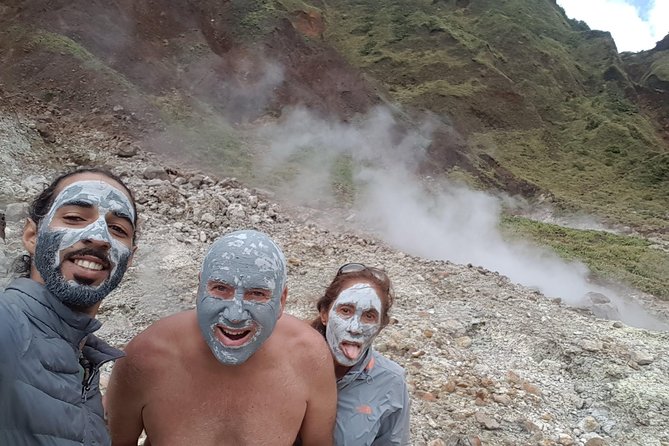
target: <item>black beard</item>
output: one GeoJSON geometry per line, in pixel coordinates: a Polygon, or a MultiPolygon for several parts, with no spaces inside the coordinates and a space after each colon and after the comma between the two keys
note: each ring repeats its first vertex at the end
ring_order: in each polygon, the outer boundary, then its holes
{"type": "Polygon", "coordinates": [[[71,284],[63,277],[59,266],[55,266],[55,262],[59,255],[60,242],[65,233],[58,231],[47,231],[38,234],[34,258],[35,266],[45,283],[45,287],[64,304],[77,311],[82,311],[93,306],[102,300],[119,285],[127,268],[130,254],[122,255],[114,273],[99,286],[93,287],[83,284],[71,284]]]}

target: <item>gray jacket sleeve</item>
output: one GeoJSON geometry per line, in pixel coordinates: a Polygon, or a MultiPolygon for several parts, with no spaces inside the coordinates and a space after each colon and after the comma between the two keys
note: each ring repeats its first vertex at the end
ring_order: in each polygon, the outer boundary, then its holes
{"type": "MultiPolygon", "coordinates": [[[[13,388],[16,377],[16,366],[18,359],[17,342],[14,324],[10,324],[8,320],[9,308],[0,304],[0,409],[0,430],[7,428],[14,427],[9,425],[14,423],[9,421],[14,408],[14,404],[12,400],[14,393],[13,388]]],[[[5,297],[0,294],[0,298],[5,297]]]]}
{"type": "Polygon", "coordinates": [[[410,444],[410,400],[405,380],[403,380],[403,386],[401,394],[401,406],[397,410],[390,413],[381,421],[381,426],[377,437],[372,444],[372,446],[406,446],[410,444]]]}

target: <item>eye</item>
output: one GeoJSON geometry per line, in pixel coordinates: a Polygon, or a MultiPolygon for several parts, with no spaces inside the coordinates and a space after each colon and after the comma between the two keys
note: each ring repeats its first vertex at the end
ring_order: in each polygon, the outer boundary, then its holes
{"type": "Polygon", "coordinates": [[[119,225],[113,224],[108,225],[108,227],[112,232],[124,238],[129,237],[127,230],[123,227],[119,225]]]}
{"type": "Polygon", "coordinates": [[[354,314],[355,310],[352,306],[348,305],[342,305],[338,307],[337,306],[336,313],[338,314],[345,317],[350,317],[354,314]]]}
{"type": "Polygon", "coordinates": [[[376,323],[378,320],[378,313],[374,310],[368,310],[363,313],[362,318],[363,322],[370,323],[376,323]]]}
{"type": "Polygon", "coordinates": [[[211,296],[223,299],[231,299],[234,295],[234,287],[228,284],[220,282],[209,282],[207,286],[208,291],[211,296]]]}
{"type": "Polygon", "coordinates": [[[270,300],[272,295],[271,291],[266,289],[250,289],[245,292],[244,298],[247,300],[257,302],[265,302],[270,300]]]}
{"type": "Polygon", "coordinates": [[[61,218],[67,222],[74,224],[85,221],[85,219],[78,215],[72,214],[66,214],[61,218]]]}

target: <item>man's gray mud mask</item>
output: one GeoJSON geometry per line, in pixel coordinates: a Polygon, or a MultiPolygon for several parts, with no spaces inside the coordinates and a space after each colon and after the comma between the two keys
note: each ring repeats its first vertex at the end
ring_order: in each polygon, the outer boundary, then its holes
{"type": "MultiPolygon", "coordinates": [[[[34,258],[35,266],[45,283],[45,287],[64,304],[79,310],[89,308],[102,300],[119,284],[125,272],[132,253],[131,249],[110,235],[105,216],[111,213],[124,218],[134,224],[135,212],[130,199],[122,192],[105,181],[77,181],[63,189],[55,199],[48,213],[39,223],[34,258]],[[61,270],[64,252],[79,242],[98,241],[104,242],[110,247],[105,250],[95,249],[97,257],[104,255],[103,261],[109,271],[107,277],[101,284],[94,286],[79,283],[75,280],[65,280],[61,270]],[[58,209],[70,205],[91,207],[97,210],[97,220],[82,228],[54,227],[50,226],[58,209]]],[[[80,250],[66,253],[69,258],[78,252],[88,252],[91,248],[84,247],[80,250]]]]}
{"type": "Polygon", "coordinates": [[[375,310],[380,317],[382,310],[382,304],[375,289],[369,283],[357,283],[341,291],[328,312],[328,322],[326,328],[326,338],[336,362],[343,366],[352,366],[362,359],[380,330],[380,322],[371,323],[363,321],[363,314],[370,310],[375,310]],[[356,309],[349,317],[342,317],[337,311],[340,306],[350,306],[356,309]]]}
{"type": "Polygon", "coordinates": [[[281,300],[286,280],[286,263],[282,251],[268,236],[260,232],[251,230],[244,230],[231,233],[220,238],[211,246],[203,262],[196,306],[198,323],[203,336],[217,360],[226,365],[238,365],[243,363],[256,352],[270,336],[282,312],[281,300]],[[225,298],[212,295],[212,289],[221,286],[229,290],[225,298]],[[253,299],[253,290],[267,293],[267,298],[258,300],[253,299]]]}

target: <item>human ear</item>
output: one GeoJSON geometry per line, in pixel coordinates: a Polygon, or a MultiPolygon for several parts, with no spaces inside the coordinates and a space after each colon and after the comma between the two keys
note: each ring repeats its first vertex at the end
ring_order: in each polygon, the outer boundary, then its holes
{"type": "Polygon", "coordinates": [[[25,248],[32,257],[35,252],[36,241],[37,237],[37,225],[31,218],[27,218],[25,223],[23,232],[22,237],[22,241],[25,248]]]}
{"type": "Polygon", "coordinates": [[[320,313],[320,317],[321,321],[324,326],[327,326],[329,315],[327,310],[323,309],[320,313]]]}
{"type": "Polygon", "coordinates": [[[132,264],[135,253],[137,250],[137,246],[133,246],[131,250],[131,253],[127,263],[127,267],[130,267],[132,264]]]}
{"type": "Polygon", "coordinates": [[[285,307],[285,305],[287,298],[288,290],[287,286],[285,286],[281,296],[280,305],[280,311],[279,316],[281,316],[285,307]]]}

